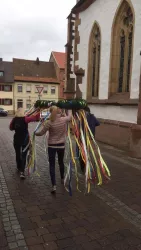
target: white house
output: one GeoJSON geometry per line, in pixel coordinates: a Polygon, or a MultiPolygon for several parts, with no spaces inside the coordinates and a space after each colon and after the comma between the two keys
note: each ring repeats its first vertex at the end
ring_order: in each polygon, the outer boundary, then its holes
{"type": "Polygon", "coordinates": [[[68,19],[68,40],[66,46],[67,59],[66,66],[66,93],[72,96],[81,97],[87,100],[91,108],[91,112],[95,114],[101,121],[101,125],[97,131],[97,139],[104,142],[127,150],[137,157],[141,157],[141,101],[139,96],[140,92],[140,59],[141,41],[140,37],[141,27],[141,0],[79,0],[72,9],[68,19]]]}

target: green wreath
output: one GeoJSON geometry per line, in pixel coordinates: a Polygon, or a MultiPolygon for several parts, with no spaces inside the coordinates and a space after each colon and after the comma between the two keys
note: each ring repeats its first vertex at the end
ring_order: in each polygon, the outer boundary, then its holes
{"type": "Polygon", "coordinates": [[[50,107],[51,106],[56,106],[62,109],[66,109],[75,110],[85,109],[87,107],[87,103],[86,100],[80,99],[74,99],[70,100],[60,100],[57,102],[53,101],[41,100],[37,100],[35,104],[35,108],[46,109],[50,107]]]}

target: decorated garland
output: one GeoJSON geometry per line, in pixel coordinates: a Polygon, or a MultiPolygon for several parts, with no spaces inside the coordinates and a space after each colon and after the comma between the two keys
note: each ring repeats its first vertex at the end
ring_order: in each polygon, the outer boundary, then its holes
{"type": "MultiPolygon", "coordinates": [[[[50,116],[49,107],[56,106],[64,110],[73,110],[72,119],[68,126],[66,145],[67,149],[66,156],[67,154],[66,171],[64,185],[67,191],[72,195],[72,184],[71,179],[72,181],[73,171],[74,171],[76,179],[76,187],[80,192],[79,183],[79,179],[78,175],[79,169],[78,162],[76,154],[76,150],[73,143],[75,142],[79,150],[81,156],[85,164],[85,192],[89,194],[91,185],[92,184],[102,185],[103,181],[107,182],[110,178],[110,172],[102,156],[99,148],[89,127],[85,111],[84,111],[87,106],[87,102],[84,100],[80,100],[74,99],[76,100],[62,100],[57,102],[51,101],[45,101],[39,100],[35,103],[34,107],[31,108],[26,115],[30,116],[38,113],[45,109],[48,110],[46,116],[40,120],[33,134],[31,141],[31,145],[28,157],[28,169],[29,174],[36,173],[38,174],[36,163],[36,151],[35,132],[39,130],[41,126],[43,126],[46,121],[50,116]],[[73,137],[71,134],[71,128],[73,132],[73,137]]],[[[44,152],[47,152],[46,147],[46,143],[44,152]]]]}
{"type": "Polygon", "coordinates": [[[56,106],[62,109],[71,110],[76,110],[85,109],[87,106],[87,102],[85,100],[81,99],[80,100],[78,99],[75,99],[71,100],[61,100],[57,102],[53,101],[40,100],[36,101],[35,106],[35,108],[46,109],[50,107],[51,106],[56,106]]]}

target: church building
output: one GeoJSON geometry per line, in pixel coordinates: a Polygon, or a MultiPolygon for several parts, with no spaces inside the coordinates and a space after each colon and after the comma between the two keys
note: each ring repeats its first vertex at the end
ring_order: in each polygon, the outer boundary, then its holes
{"type": "Polygon", "coordinates": [[[100,141],[128,151],[133,156],[141,158],[141,70],[141,58],[140,54],[141,48],[141,0],[79,0],[72,9],[68,18],[68,32],[66,48],[66,53],[67,57],[66,64],[66,85],[65,89],[66,97],[70,98],[74,97],[86,99],[91,109],[91,112],[100,120],[101,125],[96,132],[96,138],[100,141]]]}

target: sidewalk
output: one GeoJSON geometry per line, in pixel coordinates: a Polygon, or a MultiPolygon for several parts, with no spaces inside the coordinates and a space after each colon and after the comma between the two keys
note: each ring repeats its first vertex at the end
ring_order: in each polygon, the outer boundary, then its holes
{"type": "Polygon", "coordinates": [[[115,196],[132,209],[134,209],[136,212],[141,213],[141,202],[140,198],[141,190],[141,160],[135,159],[128,157],[124,151],[117,150],[114,148],[105,145],[101,145],[101,151],[102,149],[104,159],[106,160],[110,168],[112,176],[111,182],[107,185],[103,187],[105,191],[106,190],[115,196]]]}
{"type": "MultiPolygon", "coordinates": [[[[50,180],[48,170],[47,161],[43,147],[43,138],[39,138],[39,147],[37,147],[38,163],[40,171],[40,177],[34,176],[33,178],[27,177],[25,181],[21,181],[15,169],[15,157],[12,144],[12,134],[8,129],[8,119],[2,119],[0,130],[0,250],[16,249],[23,250],[46,250],[44,249],[53,250],[80,250],[84,249],[91,250],[127,250],[141,250],[141,228],[140,193],[141,189],[140,181],[141,175],[140,166],[140,162],[133,159],[129,159],[124,153],[104,145],[99,144],[104,157],[112,173],[112,179],[110,183],[101,187],[92,188],[91,194],[87,195],[76,191],[75,184],[75,178],[73,178],[73,195],[71,198],[60,183],[59,171],[57,169],[57,193],[55,197],[50,194],[50,180]]],[[[84,187],[84,177],[80,176],[79,181],[82,191],[84,187]]]]}

